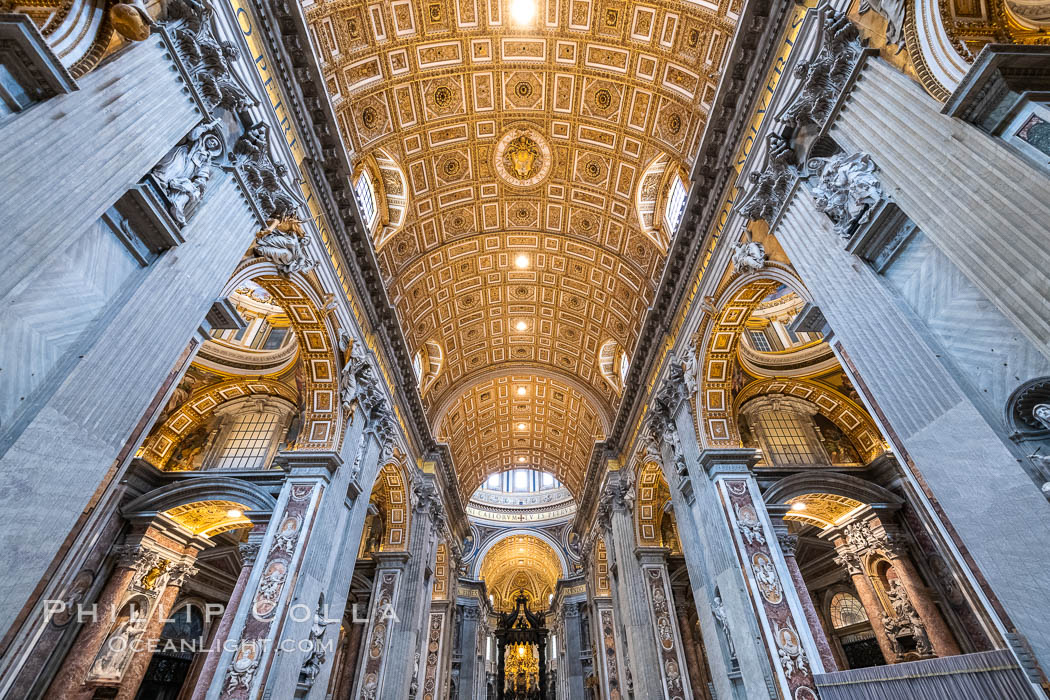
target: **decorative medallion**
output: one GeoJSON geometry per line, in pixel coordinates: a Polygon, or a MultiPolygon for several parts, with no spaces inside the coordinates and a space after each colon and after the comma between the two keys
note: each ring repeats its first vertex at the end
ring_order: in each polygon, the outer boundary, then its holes
{"type": "Polygon", "coordinates": [[[531,187],[542,181],[550,173],[552,162],[552,151],[546,140],[534,129],[525,125],[512,128],[499,140],[494,151],[494,166],[499,177],[512,186],[521,187],[531,187]]]}
{"type": "Polygon", "coordinates": [[[375,127],[378,121],[378,114],[374,107],[368,106],[362,110],[361,116],[362,122],[366,128],[371,129],[375,127]]]}
{"type": "Polygon", "coordinates": [[[439,86],[434,93],[434,102],[436,106],[443,109],[448,107],[452,102],[454,96],[452,90],[447,86],[439,86]]]}

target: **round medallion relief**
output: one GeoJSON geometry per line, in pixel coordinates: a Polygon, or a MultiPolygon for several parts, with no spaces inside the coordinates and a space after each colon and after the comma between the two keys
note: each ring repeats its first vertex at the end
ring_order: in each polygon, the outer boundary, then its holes
{"type": "Polygon", "coordinates": [[[517,187],[532,187],[545,179],[550,172],[552,164],[552,151],[546,140],[537,130],[526,124],[513,126],[504,134],[495,147],[493,157],[493,165],[499,177],[508,184],[517,187]]]}

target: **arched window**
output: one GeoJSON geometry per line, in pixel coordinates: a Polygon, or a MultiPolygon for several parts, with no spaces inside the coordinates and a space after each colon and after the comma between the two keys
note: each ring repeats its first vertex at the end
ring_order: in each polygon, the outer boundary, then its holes
{"type": "Polygon", "coordinates": [[[629,369],[629,358],[625,350],[614,340],[610,339],[601,346],[599,353],[599,370],[604,379],[618,392],[622,391],[629,369]]]}
{"type": "Polygon", "coordinates": [[[206,466],[211,469],[265,469],[269,467],[280,443],[286,433],[295,409],[289,402],[271,397],[253,397],[248,399],[229,402],[214,412],[219,419],[218,431],[211,454],[206,459],[206,466]]]}
{"type": "Polygon", "coordinates": [[[422,378],[423,372],[423,355],[422,351],[417,351],[413,359],[412,365],[417,382],[422,378]]]}
{"type": "Polygon", "coordinates": [[[868,621],[868,616],[861,603],[855,596],[846,592],[838,592],[832,597],[829,607],[829,614],[832,626],[836,629],[840,629],[868,621]]]}
{"type": "Polygon", "coordinates": [[[354,186],[355,193],[358,201],[358,205],[367,227],[371,229],[376,219],[378,210],[374,186],[370,176],[366,170],[358,178],[354,186]]]}
{"type": "Polygon", "coordinates": [[[667,227],[669,238],[674,236],[683,217],[686,203],[687,193],[685,185],[681,177],[674,175],[667,194],[664,215],[664,219],[667,227]]]}
{"type": "Polygon", "coordinates": [[[747,402],[740,410],[742,439],[745,432],[753,434],[762,450],[765,463],[785,466],[810,466],[831,464],[814,427],[813,415],[817,412],[816,407],[808,402],[793,397],[777,394],[757,397],[747,402]]]}
{"type": "Polygon", "coordinates": [[[562,484],[551,473],[530,469],[515,469],[505,472],[491,474],[485,481],[483,486],[486,490],[510,493],[519,492],[519,493],[544,491],[562,488],[562,484]]]}

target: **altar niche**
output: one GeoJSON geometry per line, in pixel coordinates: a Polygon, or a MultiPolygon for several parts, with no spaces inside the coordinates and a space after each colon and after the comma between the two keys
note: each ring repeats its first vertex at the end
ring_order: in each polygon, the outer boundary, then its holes
{"type": "Polygon", "coordinates": [[[517,596],[515,609],[507,613],[501,613],[496,632],[498,656],[497,700],[547,700],[555,694],[547,688],[546,647],[549,630],[545,626],[544,613],[532,613],[528,607],[528,597],[522,589],[517,596]]]}

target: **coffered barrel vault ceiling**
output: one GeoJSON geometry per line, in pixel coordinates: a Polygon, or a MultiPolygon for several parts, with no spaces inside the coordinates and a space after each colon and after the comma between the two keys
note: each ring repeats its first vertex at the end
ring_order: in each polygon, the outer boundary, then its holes
{"type": "Polygon", "coordinates": [[[536,11],[532,21],[519,22],[509,0],[339,0],[304,5],[322,71],[352,162],[370,170],[381,199],[388,198],[394,209],[376,230],[377,258],[412,352],[440,345],[443,359],[437,376],[428,381],[423,401],[439,439],[447,439],[467,497],[488,473],[519,465],[547,469],[577,492],[591,448],[616,410],[619,394],[599,370],[599,352],[610,340],[631,353],[664,263],[665,249],[653,228],[654,191],[691,166],[742,0],[630,2],[618,0],[512,0],[536,11]],[[505,391],[520,379],[531,387],[524,403],[505,391]]]}

